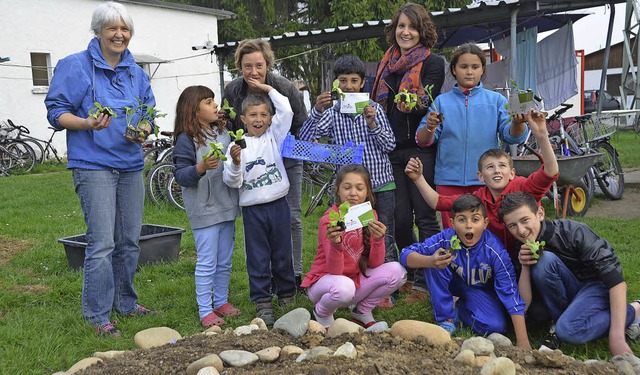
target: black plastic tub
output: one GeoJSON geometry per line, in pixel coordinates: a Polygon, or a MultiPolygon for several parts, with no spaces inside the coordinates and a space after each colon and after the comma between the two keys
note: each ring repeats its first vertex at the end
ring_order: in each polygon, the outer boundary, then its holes
{"type": "MultiPolygon", "coordinates": [[[[185,229],[181,228],[147,224],[142,224],[141,235],[139,244],[141,250],[138,262],[138,266],[151,264],[159,262],[165,262],[176,261],[179,256],[181,236],[185,229]]],[[[85,251],[87,245],[86,234],[82,234],[59,239],[58,242],[63,243],[70,268],[74,270],[82,269],[84,263],[85,251]]]]}

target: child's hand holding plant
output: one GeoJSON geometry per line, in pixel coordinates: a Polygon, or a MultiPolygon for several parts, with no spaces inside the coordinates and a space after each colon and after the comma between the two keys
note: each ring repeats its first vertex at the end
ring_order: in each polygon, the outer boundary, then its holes
{"type": "MultiPolygon", "coordinates": [[[[430,113],[431,116],[431,113],[435,113],[436,116],[438,120],[435,127],[444,121],[444,116],[443,114],[438,112],[432,92],[434,86],[432,83],[431,85],[427,85],[424,89],[430,101],[430,102],[434,109],[435,110],[430,113]]],[[[428,131],[433,132],[434,128],[429,127],[428,131]]]]}
{"type": "Polygon", "coordinates": [[[328,215],[330,220],[329,225],[331,227],[337,227],[335,226],[342,228],[339,230],[345,230],[346,226],[344,220],[345,215],[349,212],[350,204],[347,200],[338,207],[339,211],[330,211],[328,215]]]}
{"type": "Polygon", "coordinates": [[[230,155],[232,159],[234,165],[238,166],[241,162],[241,153],[242,149],[239,145],[235,144],[233,146],[232,144],[230,151],[230,155]]]}

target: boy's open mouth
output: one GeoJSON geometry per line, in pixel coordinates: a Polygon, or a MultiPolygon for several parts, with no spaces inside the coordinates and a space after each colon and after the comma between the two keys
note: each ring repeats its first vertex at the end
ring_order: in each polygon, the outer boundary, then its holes
{"type": "Polygon", "coordinates": [[[464,237],[465,237],[466,242],[471,242],[474,238],[474,234],[472,233],[466,233],[464,237]]]}

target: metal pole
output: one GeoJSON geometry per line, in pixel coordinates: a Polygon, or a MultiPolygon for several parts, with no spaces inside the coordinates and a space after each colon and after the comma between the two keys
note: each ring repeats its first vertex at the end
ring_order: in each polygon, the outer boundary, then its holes
{"type": "Polygon", "coordinates": [[[603,65],[601,75],[600,85],[598,93],[596,111],[596,116],[599,117],[603,105],[602,94],[604,91],[605,82],[607,73],[611,42],[613,25],[615,16],[615,4],[613,0],[610,0],[610,6],[611,10],[607,34],[606,45],[603,60],[603,65]]]}

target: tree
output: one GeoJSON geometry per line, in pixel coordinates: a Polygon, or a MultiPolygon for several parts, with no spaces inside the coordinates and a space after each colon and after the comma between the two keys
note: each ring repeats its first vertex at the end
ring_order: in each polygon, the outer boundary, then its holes
{"type": "MultiPolygon", "coordinates": [[[[267,37],[288,32],[323,29],[374,20],[391,19],[399,7],[406,0],[360,0],[356,2],[349,0],[219,0],[213,0],[177,0],[173,2],[189,3],[193,5],[213,4],[210,6],[232,11],[238,16],[234,19],[220,21],[218,38],[220,43],[242,40],[248,38],[267,37]]],[[[333,61],[335,57],[346,53],[355,55],[364,61],[379,61],[388,47],[384,34],[377,38],[341,43],[293,46],[274,49],[277,71],[289,79],[301,79],[308,83],[311,93],[317,95],[321,87],[323,66],[328,69],[327,62],[333,61]]],[[[448,7],[460,7],[468,4],[469,0],[428,0],[415,2],[422,4],[431,11],[442,10],[448,7]]],[[[235,63],[232,56],[227,56],[224,62],[228,70],[236,75],[235,63]]]]}

